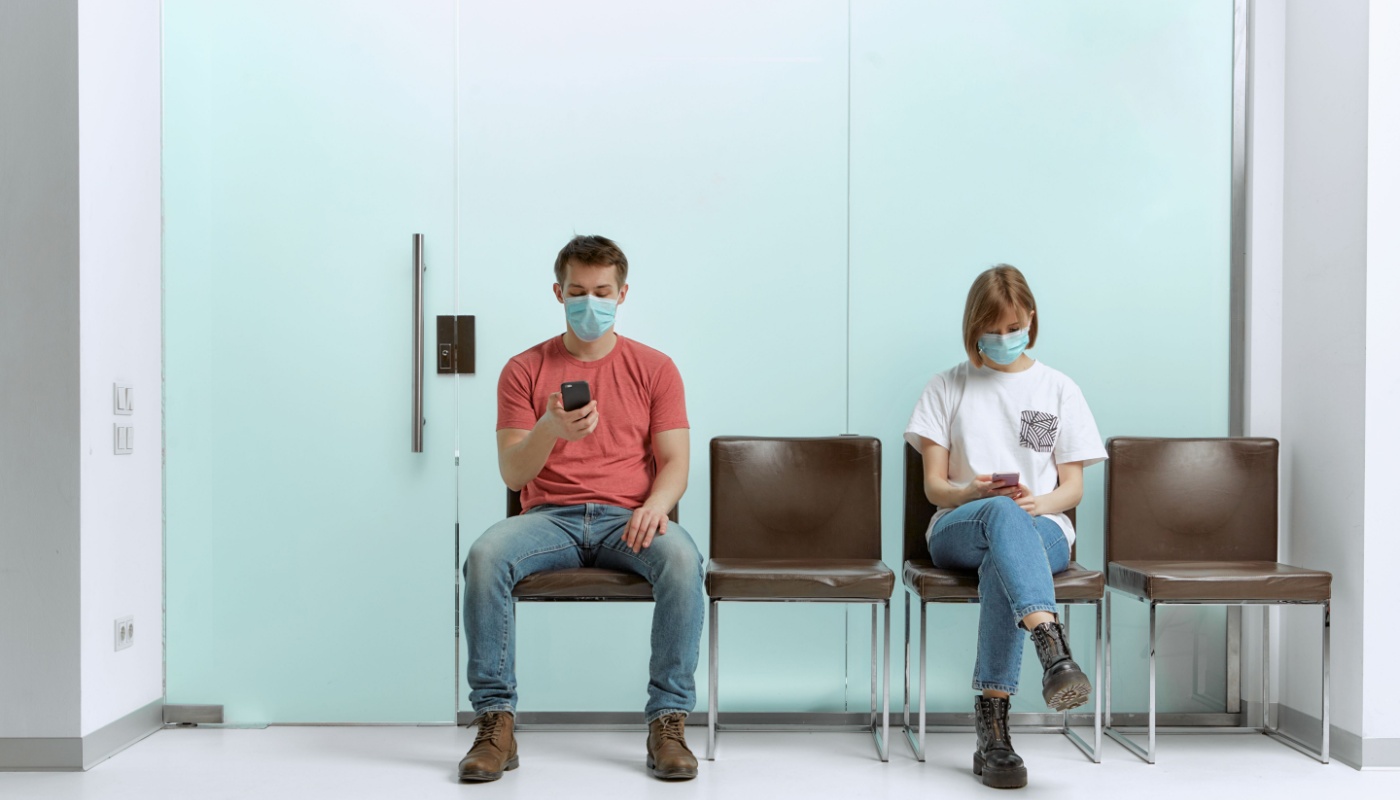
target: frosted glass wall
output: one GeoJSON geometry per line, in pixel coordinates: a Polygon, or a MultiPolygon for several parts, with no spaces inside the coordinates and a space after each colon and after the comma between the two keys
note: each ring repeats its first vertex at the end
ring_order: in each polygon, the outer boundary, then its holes
{"type": "MultiPolygon", "coordinates": [[[[1105,434],[1223,435],[1226,423],[1231,23],[1229,0],[1136,3],[826,2],[363,3],[192,3],[166,2],[165,113],[168,664],[170,702],[222,703],[234,722],[450,720],[454,715],[454,599],[459,559],[505,507],[494,447],[495,381],[507,358],[564,329],[550,289],[553,254],[574,233],[602,233],[620,241],[633,267],[617,330],[671,354],[685,377],[692,428],[691,480],[680,518],[705,552],[709,541],[708,439],[717,435],[878,435],[885,445],[885,561],[900,562],[901,431],[919,390],[932,373],[960,360],[960,307],[973,275],[1001,260],[1024,268],[1041,303],[1041,343],[1034,354],[1080,382],[1105,434]],[[477,375],[426,378],[426,452],[408,453],[409,234],[428,234],[427,313],[477,315],[477,375]]],[[[734,710],[859,710],[868,699],[868,610],[784,605],[725,607],[722,707],[734,710]]],[[[521,711],[640,711],[645,695],[650,605],[544,604],[519,608],[521,711]]],[[[1182,610],[1163,614],[1162,701],[1166,710],[1219,709],[1224,697],[1223,614],[1182,610]]],[[[966,710],[976,608],[935,609],[931,709],[966,710]]],[[[1120,603],[1118,706],[1142,705],[1144,610],[1120,603]]],[[[1092,468],[1080,513],[1080,562],[1101,565],[1102,468],[1092,468]]],[[[1076,618],[1075,647],[1091,656],[1091,613],[1076,618]]],[[[893,696],[898,703],[900,643],[894,643],[893,696]]],[[[1034,691],[1016,709],[1040,708],[1034,691]]]]}

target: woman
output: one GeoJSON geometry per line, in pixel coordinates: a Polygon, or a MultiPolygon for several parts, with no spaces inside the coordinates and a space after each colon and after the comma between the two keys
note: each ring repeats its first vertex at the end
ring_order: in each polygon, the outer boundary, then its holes
{"type": "Polygon", "coordinates": [[[1057,712],[1084,704],[1090,692],[1089,680],[1071,657],[1064,629],[1056,617],[1052,574],[1067,569],[1074,529],[1064,513],[1082,499],[1083,468],[1107,458],[1096,424],[1079,388],[1067,376],[1029,357],[1024,351],[1037,343],[1038,321],[1035,300],[1020,270],[1001,264],[981,273],[970,288],[963,319],[963,341],[969,360],[932,377],[910,418],[905,437],[923,456],[925,494],[938,509],[927,534],[929,551],[935,567],[979,572],[980,617],[973,689],[982,691],[975,701],[977,740],[973,771],[990,787],[1017,788],[1027,784],[1026,767],[1011,745],[1007,724],[1010,695],[1016,692],[1025,630],[1030,632],[1044,670],[1043,697],[1057,712]]]}

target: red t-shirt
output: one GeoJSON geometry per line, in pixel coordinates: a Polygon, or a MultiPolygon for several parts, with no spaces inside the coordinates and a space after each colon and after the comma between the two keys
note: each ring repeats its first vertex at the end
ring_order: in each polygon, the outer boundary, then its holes
{"type": "Polygon", "coordinates": [[[632,509],[639,507],[650,493],[655,471],[651,437],[663,431],[688,428],[682,380],[672,360],[659,351],[618,335],[614,348],[600,360],[584,363],[568,353],[560,334],[512,358],[503,369],[498,384],[498,429],[533,429],[546,410],[549,394],[558,392],[563,382],[587,380],[592,398],[597,401],[598,425],[592,434],[575,443],[559,439],[539,475],[522,489],[521,503],[524,510],[541,504],[570,505],[601,503],[632,509]]]}

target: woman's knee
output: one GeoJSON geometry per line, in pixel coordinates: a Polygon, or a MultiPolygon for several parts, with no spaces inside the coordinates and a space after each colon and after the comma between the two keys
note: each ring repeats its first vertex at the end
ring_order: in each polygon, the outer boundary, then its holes
{"type": "Polygon", "coordinates": [[[986,508],[989,512],[993,512],[999,514],[1003,514],[1021,510],[1015,500],[1008,496],[1002,495],[987,498],[986,503],[986,508]]]}

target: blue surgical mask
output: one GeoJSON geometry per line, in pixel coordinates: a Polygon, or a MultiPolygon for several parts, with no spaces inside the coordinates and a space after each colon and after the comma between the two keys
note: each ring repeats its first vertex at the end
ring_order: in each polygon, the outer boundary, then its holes
{"type": "Polygon", "coordinates": [[[565,298],[566,318],[569,326],[580,340],[590,342],[598,340],[613,326],[618,302],[614,299],[597,297],[592,294],[565,298]]]}
{"type": "Polygon", "coordinates": [[[1026,328],[1006,334],[983,334],[978,340],[978,348],[981,353],[992,361],[1003,366],[1010,365],[1020,357],[1029,343],[1029,329],[1026,328]]]}

